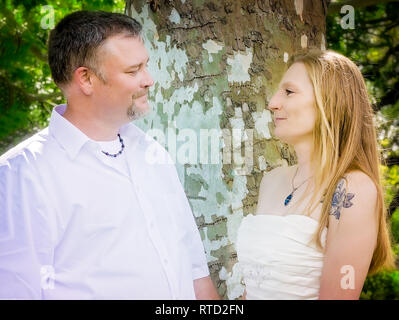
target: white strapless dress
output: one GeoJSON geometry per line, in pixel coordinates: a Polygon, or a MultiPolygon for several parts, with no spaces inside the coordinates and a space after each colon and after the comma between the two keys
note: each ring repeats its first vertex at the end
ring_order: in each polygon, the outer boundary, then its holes
{"type": "MultiPolygon", "coordinates": [[[[318,226],[318,222],[313,218],[303,215],[293,214],[284,216],[272,215],[254,215],[250,214],[243,218],[238,231],[236,246],[239,266],[246,286],[247,299],[259,299],[263,300],[274,299],[318,299],[321,273],[323,264],[323,253],[318,251],[315,244],[310,245],[309,243],[318,226]]],[[[322,232],[322,245],[325,246],[327,227],[322,232]]]]}

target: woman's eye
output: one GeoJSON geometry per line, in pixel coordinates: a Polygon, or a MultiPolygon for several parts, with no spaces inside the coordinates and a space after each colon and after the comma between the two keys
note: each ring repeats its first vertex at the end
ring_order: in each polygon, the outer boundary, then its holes
{"type": "Polygon", "coordinates": [[[128,72],[128,74],[135,75],[136,75],[138,71],[132,71],[128,72]]]}
{"type": "Polygon", "coordinates": [[[285,89],[287,95],[290,95],[291,93],[295,93],[294,92],[288,89],[285,89]]]}

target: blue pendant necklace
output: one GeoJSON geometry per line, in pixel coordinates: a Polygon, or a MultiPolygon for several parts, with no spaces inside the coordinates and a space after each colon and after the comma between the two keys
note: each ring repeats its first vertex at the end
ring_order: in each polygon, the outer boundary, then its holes
{"type": "Polygon", "coordinates": [[[293,183],[298,171],[299,167],[299,165],[296,170],[295,174],[292,180],[292,192],[286,197],[284,202],[284,206],[287,206],[291,201],[293,197],[295,191],[300,187],[307,181],[312,177],[310,177],[308,178],[302,182],[299,186],[295,187],[294,188],[294,183],[293,183]]]}

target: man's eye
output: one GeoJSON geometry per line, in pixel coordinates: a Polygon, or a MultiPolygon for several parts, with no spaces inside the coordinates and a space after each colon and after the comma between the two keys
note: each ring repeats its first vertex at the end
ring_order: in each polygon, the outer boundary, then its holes
{"type": "Polygon", "coordinates": [[[294,93],[294,92],[288,89],[285,89],[287,95],[289,95],[293,93],[294,93]]]}

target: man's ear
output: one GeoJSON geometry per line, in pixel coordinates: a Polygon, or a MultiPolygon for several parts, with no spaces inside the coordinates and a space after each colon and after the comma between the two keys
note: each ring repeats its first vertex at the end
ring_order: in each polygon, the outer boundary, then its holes
{"type": "Polygon", "coordinates": [[[93,75],[91,71],[86,67],[80,67],[75,70],[75,71],[73,75],[73,81],[78,85],[82,92],[86,95],[91,95],[93,91],[93,75]]]}

